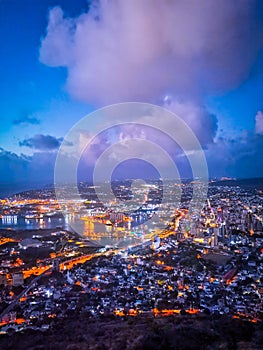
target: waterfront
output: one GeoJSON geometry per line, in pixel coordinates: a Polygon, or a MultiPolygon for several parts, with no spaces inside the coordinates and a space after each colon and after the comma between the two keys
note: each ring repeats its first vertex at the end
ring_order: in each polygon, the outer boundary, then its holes
{"type": "Polygon", "coordinates": [[[9,229],[7,228],[19,230],[30,229],[51,229],[55,228],[60,227],[64,229],[69,229],[68,223],[67,225],[63,217],[54,217],[32,218],[26,218],[22,216],[14,215],[7,215],[0,218],[0,229],[9,229]]]}

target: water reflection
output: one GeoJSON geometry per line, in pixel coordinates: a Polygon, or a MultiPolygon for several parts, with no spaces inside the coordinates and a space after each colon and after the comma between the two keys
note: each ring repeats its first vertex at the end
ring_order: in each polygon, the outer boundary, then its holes
{"type": "Polygon", "coordinates": [[[51,229],[59,227],[61,227],[65,229],[69,229],[69,225],[65,223],[65,219],[60,217],[52,217],[30,218],[26,218],[21,216],[13,215],[3,215],[0,219],[0,228],[3,229],[11,228],[14,229],[51,229]]]}

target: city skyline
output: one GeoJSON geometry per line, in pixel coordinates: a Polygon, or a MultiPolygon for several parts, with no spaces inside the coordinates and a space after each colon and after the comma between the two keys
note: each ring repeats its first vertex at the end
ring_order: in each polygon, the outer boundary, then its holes
{"type": "MultiPolygon", "coordinates": [[[[2,76],[0,87],[2,98],[0,104],[1,118],[0,173],[1,191],[4,195],[31,187],[38,187],[53,182],[54,166],[58,149],[67,133],[84,116],[110,104],[128,102],[144,102],[161,106],[175,113],[191,128],[201,144],[207,161],[209,176],[221,178],[225,176],[239,178],[262,177],[263,115],[263,57],[262,53],[263,7],[260,1],[239,2],[234,5],[224,0],[220,4],[207,2],[195,3],[163,2],[157,6],[152,6],[149,1],[130,3],[118,1],[114,2],[101,2],[49,0],[39,3],[27,0],[22,3],[18,1],[2,1],[0,5],[1,56],[2,76]]],[[[87,154],[94,162],[99,153],[116,140],[116,133],[119,133],[118,140],[132,133],[120,129],[95,140],[95,152],[87,154]]],[[[133,160],[117,171],[117,177],[140,176],[140,166],[148,176],[156,173],[148,165],[144,168],[141,160],[133,160]]],[[[84,164],[82,171],[89,180],[93,168],[84,164]]],[[[92,137],[98,121],[91,118],[91,131],[88,137],[92,137]]],[[[159,144],[163,148],[175,147],[162,139],[159,144]]],[[[175,163],[180,163],[180,154],[175,152],[172,156],[175,163]]],[[[156,140],[158,136],[152,135],[148,139],[156,140]]]]}

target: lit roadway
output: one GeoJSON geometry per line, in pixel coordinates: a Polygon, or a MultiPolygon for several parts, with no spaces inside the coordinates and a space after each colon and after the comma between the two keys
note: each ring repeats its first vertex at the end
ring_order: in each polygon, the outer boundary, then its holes
{"type": "MultiPolygon", "coordinates": [[[[92,259],[93,258],[104,255],[108,255],[114,253],[116,254],[119,250],[117,247],[116,249],[112,249],[105,252],[101,252],[87,255],[85,255],[67,260],[59,264],[60,270],[66,270],[70,269],[76,265],[77,264],[82,264],[92,259]]],[[[52,266],[48,265],[44,270],[40,272],[38,276],[36,276],[24,290],[17,296],[15,298],[0,315],[0,320],[5,315],[10,312],[19,301],[34,285],[44,274],[51,272],[52,268],[52,266]]],[[[159,232],[159,237],[163,238],[167,237],[172,234],[174,234],[174,230],[168,230],[166,231],[161,236],[159,232]]],[[[31,271],[28,277],[33,273],[38,271],[31,271]]],[[[26,276],[26,272],[25,270],[25,274],[26,276]]]]}
{"type": "MultiPolygon", "coordinates": [[[[82,264],[92,259],[93,258],[98,257],[104,255],[116,254],[119,250],[117,247],[116,249],[112,249],[105,252],[100,252],[92,254],[86,255],[85,255],[67,260],[59,264],[60,270],[62,270],[66,269],[66,270],[70,269],[76,265],[77,264],[82,264]]],[[[5,315],[9,313],[15,306],[19,301],[35,284],[44,274],[49,274],[52,270],[52,266],[48,265],[43,271],[39,273],[39,275],[35,277],[25,289],[17,296],[15,298],[6,308],[0,315],[0,322],[4,315],[5,315]]]]}
{"type": "Polygon", "coordinates": [[[15,298],[7,307],[0,315],[0,321],[3,317],[3,316],[10,312],[13,308],[19,301],[34,285],[44,274],[49,272],[51,271],[51,267],[50,267],[41,274],[34,278],[26,288],[17,296],[15,298]]]}
{"type": "MultiPolygon", "coordinates": [[[[5,315],[9,313],[15,306],[19,301],[35,284],[44,274],[49,274],[52,270],[52,266],[48,265],[46,269],[33,279],[27,287],[17,296],[15,298],[6,308],[0,315],[0,322],[4,315],[5,315]]],[[[111,253],[116,253],[117,249],[115,250],[111,250],[107,252],[90,254],[68,260],[61,263],[60,264],[60,268],[61,270],[66,269],[70,269],[75,266],[75,265],[80,263],[84,263],[87,261],[92,259],[92,258],[111,253]]]]}

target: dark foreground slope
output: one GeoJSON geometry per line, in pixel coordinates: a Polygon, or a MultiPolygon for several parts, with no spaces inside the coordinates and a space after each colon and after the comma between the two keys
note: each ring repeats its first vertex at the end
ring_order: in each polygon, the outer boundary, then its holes
{"type": "Polygon", "coordinates": [[[61,321],[55,321],[51,329],[43,333],[38,331],[28,330],[22,334],[4,335],[0,336],[0,348],[3,350],[11,349],[22,350],[44,350],[65,350],[92,349],[96,350],[111,349],[119,350],[132,349],[136,350],[145,349],[153,350],[157,349],[170,350],[168,349],[189,350],[236,349],[238,350],[263,349],[263,331],[262,324],[256,324],[238,319],[233,319],[222,316],[216,318],[209,316],[203,318],[199,318],[186,316],[179,316],[168,318],[135,318],[119,319],[121,318],[98,320],[81,318],[77,319],[68,319],[61,321]]]}

